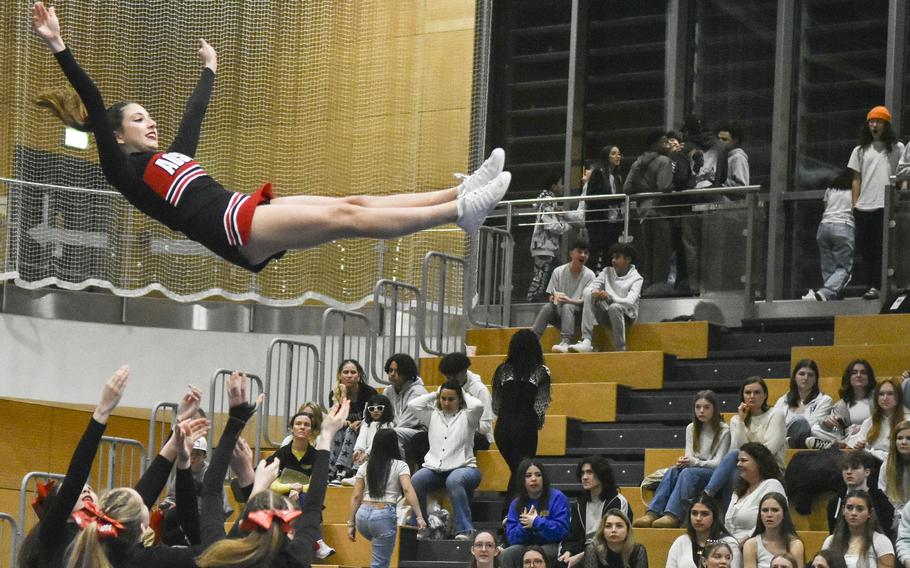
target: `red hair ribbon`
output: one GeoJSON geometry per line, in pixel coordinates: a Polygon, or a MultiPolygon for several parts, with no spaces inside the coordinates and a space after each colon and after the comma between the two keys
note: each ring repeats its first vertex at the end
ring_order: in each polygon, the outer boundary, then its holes
{"type": "Polygon", "coordinates": [[[154,545],[160,544],[161,540],[162,529],[164,518],[164,514],[160,509],[156,508],[150,514],[149,528],[154,532],[154,545]]]}
{"type": "Polygon", "coordinates": [[[39,519],[43,517],[44,511],[44,503],[48,495],[51,494],[56,486],[57,481],[52,479],[45,483],[38,482],[36,485],[36,496],[32,503],[32,507],[39,519]]]}
{"type": "Polygon", "coordinates": [[[84,528],[90,524],[95,523],[99,539],[116,538],[124,528],[120,522],[104,513],[92,501],[87,501],[82,508],[71,515],[80,529],[84,528]]]}
{"type": "Polygon", "coordinates": [[[262,530],[269,530],[275,517],[283,521],[282,530],[287,534],[290,529],[290,523],[303,513],[299,510],[267,510],[263,509],[248,513],[247,517],[240,523],[240,528],[245,531],[262,530]]]}

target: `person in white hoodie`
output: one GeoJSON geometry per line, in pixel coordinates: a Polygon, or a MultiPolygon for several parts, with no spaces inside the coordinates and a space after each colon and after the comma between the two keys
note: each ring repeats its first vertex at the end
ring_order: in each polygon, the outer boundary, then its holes
{"type": "Polygon", "coordinates": [[[819,370],[815,361],[810,359],[802,359],[794,366],[788,392],[779,398],[773,407],[784,417],[787,430],[787,440],[790,448],[807,448],[806,441],[810,436],[813,427],[822,422],[830,413],[833,404],[830,396],[820,392],[818,383],[819,375],[819,370]]]}
{"type": "Polygon", "coordinates": [[[490,392],[483,383],[479,375],[470,371],[471,360],[462,352],[453,352],[442,357],[439,364],[439,370],[447,379],[459,383],[465,391],[482,402],[483,406],[483,414],[474,437],[474,452],[489,449],[494,440],[493,435],[493,417],[492,400],[490,392]]]}
{"type": "Polygon", "coordinates": [[[623,243],[617,243],[610,248],[612,266],[604,269],[585,290],[582,314],[582,337],[579,342],[569,347],[570,352],[593,352],[592,338],[594,325],[598,323],[609,326],[612,330],[614,350],[626,351],[626,327],[637,320],[643,279],[633,263],[636,253],[630,245],[623,243]]]}

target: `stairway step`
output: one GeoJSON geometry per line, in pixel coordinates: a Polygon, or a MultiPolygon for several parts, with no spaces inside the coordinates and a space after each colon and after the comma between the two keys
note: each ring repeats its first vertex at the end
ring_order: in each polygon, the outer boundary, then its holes
{"type": "Polygon", "coordinates": [[[747,359],[759,361],[779,361],[787,358],[790,353],[790,348],[762,349],[746,348],[748,349],[712,350],[708,352],[708,359],[713,360],[732,360],[747,359]]]}
{"type": "MultiPolygon", "coordinates": [[[[647,390],[633,390],[625,388],[620,388],[617,406],[622,409],[624,414],[649,414],[690,412],[693,402],[694,393],[681,391],[647,390]]],[[[723,395],[718,398],[719,412],[735,412],[739,403],[738,396],[723,395]]]]}
{"type": "Polygon", "coordinates": [[[789,377],[790,373],[789,359],[782,361],[761,361],[739,360],[730,361],[702,360],[677,360],[674,366],[676,372],[667,378],[667,383],[679,381],[700,383],[705,387],[718,384],[727,385],[739,385],[745,378],[756,375],[765,378],[789,377]]]}
{"type": "Polygon", "coordinates": [[[651,424],[647,423],[634,425],[619,423],[610,427],[601,424],[591,425],[583,425],[580,431],[579,444],[567,448],[567,453],[574,454],[576,449],[589,448],[612,448],[616,451],[623,449],[640,449],[644,446],[665,447],[685,447],[685,430],[656,423],[651,424]]]}
{"type": "Polygon", "coordinates": [[[834,327],[834,316],[820,316],[818,317],[769,318],[765,318],[743,319],[741,323],[741,329],[745,331],[772,332],[787,332],[792,331],[796,332],[813,330],[826,331],[833,331],[834,327]]]}
{"type": "Polygon", "coordinates": [[[659,413],[637,414],[627,414],[617,413],[617,422],[621,423],[656,422],[660,422],[667,426],[687,425],[691,420],[692,416],[691,412],[685,412],[681,413],[659,413]]]}
{"type": "Polygon", "coordinates": [[[833,329],[829,330],[783,331],[779,332],[763,332],[734,330],[727,333],[717,335],[715,342],[711,347],[711,351],[734,351],[755,349],[760,351],[769,350],[788,350],[794,346],[832,345],[834,337],[833,329]]]}
{"type": "Polygon", "coordinates": [[[420,561],[432,561],[442,559],[449,561],[459,561],[463,563],[470,559],[471,541],[445,540],[418,540],[415,560],[420,561]]]}

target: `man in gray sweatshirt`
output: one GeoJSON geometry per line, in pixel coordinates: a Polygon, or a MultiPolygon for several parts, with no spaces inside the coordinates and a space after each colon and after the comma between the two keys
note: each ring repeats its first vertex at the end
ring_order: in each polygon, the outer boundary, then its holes
{"type": "Polygon", "coordinates": [[[740,124],[734,121],[721,123],[717,129],[718,139],[727,147],[727,175],[723,185],[729,187],[748,186],[750,181],[750,170],[748,156],[741,147],[743,139],[743,130],[740,124]]]}
{"type": "Polygon", "coordinates": [[[421,424],[416,414],[409,408],[408,403],[412,400],[428,392],[418,374],[417,364],[410,355],[399,353],[389,357],[384,366],[384,370],[387,374],[390,384],[383,392],[392,404],[395,415],[396,431],[407,462],[421,464],[424,456],[429,448],[429,443],[425,433],[426,428],[421,424]]]}

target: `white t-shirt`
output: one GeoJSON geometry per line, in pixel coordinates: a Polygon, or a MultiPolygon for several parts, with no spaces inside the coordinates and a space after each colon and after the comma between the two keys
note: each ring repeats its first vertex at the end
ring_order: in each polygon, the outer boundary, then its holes
{"type": "Polygon", "coordinates": [[[852,211],[852,192],[848,189],[827,188],[825,193],[824,200],[826,206],[820,223],[843,224],[854,227],[854,219],[852,211]]]}
{"type": "Polygon", "coordinates": [[[898,160],[904,148],[903,144],[899,142],[894,142],[890,156],[886,151],[884,143],[880,142],[874,142],[864,149],[857,145],[853,150],[848,163],[849,168],[861,174],[861,187],[859,196],[855,205],[856,210],[869,211],[884,208],[884,188],[890,184],[889,177],[895,173],[898,160]]]}
{"type": "MultiPolygon", "coordinates": [[[[890,540],[884,535],[878,532],[874,532],[872,544],[867,552],[867,563],[869,568],[874,568],[878,566],[878,558],[890,554],[894,555],[894,549],[890,540]]],[[[845,555],[844,556],[847,568],[856,568],[859,558],[857,555],[845,555]]],[[[825,540],[821,549],[829,549],[833,540],[833,535],[829,535],[825,540]]]]}
{"type": "Polygon", "coordinates": [[[355,478],[362,478],[365,484],[364,495],[363,501],[369,502],[396,503],[403,494],[400,481],[400,475],[411,475],[406,462],[399,460],[393,460],[386,483],[385,493],[381,499],[372,498],[369,492],[369,488],[366,484],[366,476],[367,468],[370,462],[365,463],[360,466],[355,474],[355,478]]]}
{"type": "Polygon", "coordinates": [[[757,522],[759,506],[762,498],[768,493],[777,492],[786,496],[784,486],[776,479],[766,479],[751,493],[741,498],[734,493],[725,517],[725,525],[728,531],[738,542],[742,542],[753,534],[757,522]]]}

